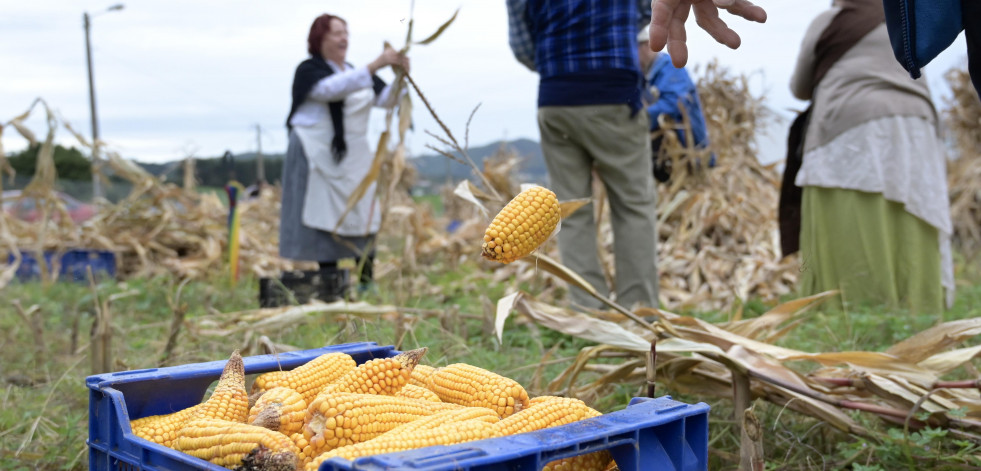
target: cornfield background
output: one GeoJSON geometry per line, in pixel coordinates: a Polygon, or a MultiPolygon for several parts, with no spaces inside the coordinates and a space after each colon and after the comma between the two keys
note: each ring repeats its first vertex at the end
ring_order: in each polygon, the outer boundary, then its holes
{"type": "MultiPolygon", "coordinates": [[[[5,381],[0,410],[0,465],[5,469],[82,469],[86,467],[87,374],[222,359],[237,347],[247,354],[307,348],[348,341],[370,340],[405,348],[430,347],[425,363],[437,366],[463,360],[516,378],[532,392],[575,396],[606,412],[624,407],[631,396],[648,394],[648,371],[655,373],[657,391],[687,402],[710,401],[712,470],[766,463],[773,469],[975,468],[981,465],[981,408],[976,337],[981,331],[981,278],[976,257],[981,228],[981,107],[964,70],[948,73],[954,97],[943,105],[945,121],[961,154],[949,167],[959,284],[957,304],[941,318],[874,307],[848,306],[844,311],[824,310],[820,302],[836,293],[796,299],[794,289],[800,264],[793,256],[781,258],[776,216],[780,172],[758,162],[754,137],[770,118],[763,99],[750,93],[746,80],[714,64],[695,72],[719,164],[715,169],[677,164],[672,184],[659,187],[658,218],[661,309],[580,311],[569,308],[565,292],[580,279],[558,262],[554,241],[529,258],[506,266],[479,260],[480,241],[488,220],[521,186],[509,176],[522,157],[503,149],[467,182],[443,189],[443,212],[407,196],[413,171],[402,144],[414,102],[407,98],[387,119],[370,179],[378,183],[385,213],[375,274],[379,288],[354,302],[257,309],[256,279],[307,267],[277,257],[279,187],[265,187],[256,198],[239,202],[241,280],[228,276],[228,208],[217,195],[157,180],[108,148],[108,170],[132,182],[133,192],[117,204],[101,202],[98,215],[81,226],[73,225],[53,192],[58,181],[51,156],[55,133],[65,129],[90,149],[92,144],[55,117],[42,99],[0,127],[41,145],[36,173],[25,191],[39,199],[44,217],[36,223],[0,216],[0,247],[12,254],[12,263],[0,268],[0,377],[5,381]],[[14,281],[23,255],[74,247],[109,250],[118,254],[119,279],[84,285],[44,277],[38,284],[14,281]],[[49,127],[41,140],[22,124],[31,113],[46,113],[49,127]],[[651,344],[656,342],[656,357],[649,369],[651,344]],[[462,222],[453,232],[445,230],[451,220],[462,222]]],[[[612,241],[602,189],[597,187],[597,211],[607,277],[613,281],[612,241]]],[[[445,128],[437,138],[446,154],[466,148],[445,128]]],[[[695,161],[697,150],[668,148],[675,162],[695,161]]],[[[423,104],[429,107],[416,84],[406,77],[423,104]]],[[[0,172],[8,168],[0,148],[0,172]]]]}

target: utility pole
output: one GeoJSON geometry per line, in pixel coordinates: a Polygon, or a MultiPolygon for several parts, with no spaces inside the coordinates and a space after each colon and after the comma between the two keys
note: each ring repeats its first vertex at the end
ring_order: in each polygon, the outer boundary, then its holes
{"type": "Polygon", "coordinates": [[[99,153],[99,132],[95,100],[90,34],[90,18],[88,12],[83,12],[83,19],[85,38],[89,94],[92,139],[92,163],[91,167],[93,191],[93,199],[103,197],[100,177],[101,171],[101,159],[99,153]]]}
{"type": "MultiPolygon", "coordinates": [[[[91,21],[91,17],[87,12],[83,12],[83,24],[84,28],[87,66],[91,123],[92,141],[92,168],[93,198],[101,198],[104,196],[100,178],[102,169],[101,157],[99,151],[99,131],[96,107],[90,36],[91,21]]],[[[125,7],[121,4],[115,4],[101,13],[120,10],[125,7]]]]}
{"type": "Polygon", "coordinates": [[[257,173],[257,181],[256,186],[259,188],[263,187],[266,183],[261,141],[261,129],[260,124],[256,124],[257,153],[256,157],[257,173]]]}

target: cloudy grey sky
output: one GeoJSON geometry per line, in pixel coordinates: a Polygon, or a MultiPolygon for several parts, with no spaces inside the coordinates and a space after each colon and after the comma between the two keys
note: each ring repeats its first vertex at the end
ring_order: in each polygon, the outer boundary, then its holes
{"type": "MultiPolygon", "coordinates": [[[[347,18],[351,35],[348,61],[361,65],[375,58],[386,39],[399,47],[404,41],[411,0],[351,0],[341,1],[123,0],[124,10],[105,12],[113,0],[0,0],[0,122],[6,122],[26,109],[39,96],[84,135],[90,133],[88,96],[82,15],[85,10],[92,14],[92,36],[96,91],[101,137],[125,157],[147,162],[171,161],[192,154],[199,157],[220,156],[226,149],[238,153],[257,150],[257,124],[264,153],[282,153],[287,145],[284,121],[290,105],[290,88],[295,65],[306,57],[305,40],[311,20],[323,11],[347,18]]],[[[414,14],[416,40],[428,35],[460,8],[458,19],[435,43],[411,48],[412,75],[444,122],[462,141],[469,114],[480,103],[468,132],[472,147],[501,139],[538,138],[535,107],[537,76],[514,61],[507,44],[507,17],[503,0],[416,0],[414,14]]],[[[694,70],[715,58],[735,72],[750,75],[754,92],[766,95],[768,105],[785,118],[806,104],[792,98],[787,86],[802,36],[810,20],[830,1],[760,0],[770,18],[762,25],[726,18],[743,38],[743,46],[735,52],[717,44],[689,22],[690,68],[694,70]]],[[[939,106],[948,92],[942,76],[947,69],[964,64],[966,52],[962,38],[929,66],[925,74],[939,106]]],[[[416,125],[408,143],[412,155],[430,153],[426,146],[439,144],[423,131],[442,132],[416,98],[416,125]]],[[[782,157],[783,125],[760,142],[764,161],[782,157]]],[[[27,143],[10,129],[2,137],[6,152],[22,149],[27,143]]],[[[36,113],[26,124],[39,135],[45,130],[41,113],[36,113]]],[[[381,112],[373,117],[374,133],[384,124],[381,112]]],[[[62,130],[58,141],[70,146],[74,140],[62,130]]]]}

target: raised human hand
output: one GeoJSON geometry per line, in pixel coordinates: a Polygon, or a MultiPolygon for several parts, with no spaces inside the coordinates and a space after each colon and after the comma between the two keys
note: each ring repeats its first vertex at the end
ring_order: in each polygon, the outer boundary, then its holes
{"type": "Polygon", "coordinates": [[[738,48],[741,43],[740,36],[719,17],[719,8],[748,20],[762,23],[766,21],[766,11],[747,0],[652,0],[652,14],[649,36],[651,50],[660,51],[666,47],[674,65],[680,68],[687,63],[688,56],[685,23],[689,16],[690,11],[694,10],[697,25],[710,34],[716,41],[733,49],[738,48]]]}
{"type": "Polygon", "coordinates": [[[399,52],[387,44],[377,59],[368,65],[372,73],[386,66],[394,66],[402,69],[407,73],[409,72],[410,64],[408,56],[399,52]]]}

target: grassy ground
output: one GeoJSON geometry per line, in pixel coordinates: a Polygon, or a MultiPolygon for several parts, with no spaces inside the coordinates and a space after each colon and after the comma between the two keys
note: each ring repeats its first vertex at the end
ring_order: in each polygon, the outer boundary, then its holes
{"type": "MultiPolygon", "coordinates": [[[[170,303],[178,290],[178,282],[167,277],[101,284],[94,288],[64,282],[46,286],[36,283],[11,285],[3,290],[0,312],[0,469],[85,469],[87,465],[87,421],[88,395],[83,379],[91,372],[88,343],[97,298],[104,303],[112,295],[121,296],[111,302],[116,371],[223,359],[245,342],[245,338],[211,338],[183,331],[173,356],[164,362],[162,358],[173,314],[170,303]]],[[[494,282],[474,264],[466,263],[451,268],[438,262],[425,265],[427,271],[412,281],[380,281],[379,292],[368,301],[390,303],[420,311],[453,308],[463,315],[455,322],[442,322],[439,317],[419,318],[401,340],[401,348],[430,347],[426,362],[437,366],[453,362],[468,362],[513,377],[534,393],[570,364],[562,360],[539,370],[540,359],[554,346],[553,359],[569,359],[588,343],[544,329],[508,324],[503,346],[484,333],[479,317],[483,310],[481,297],[496,301],[509,283],[494,282]]],[[[901,435],[875,443],[856,440],[808,417],[759,401],[756,412],[765,426],[768,469],[876,469],[957,467],[977,451],[970,445],[953,443],[936,430],[908,438],[901,435]]],[[[870,308],[818,313],[781,342],[786,346],[813,351],[880,350],[941,320],[934,317],[870,308]]],[[[306,348],[353,341],[375,341],[381,344],[400,343],[392,322],[337,322],[314,318],[306,323],[264,332],[275,342],[306,348]]],[[[257,307],[257,279],[243,279],[230,290],[228,280],[219,276],[209,281],[189,283],[181,289],[181,303],[189,319],[257,307]]],[[[687,396],[663,387],[658,391],[689,403],[702,401],[710,403],[711,469],[731,469],[738,454],[738,436],[727,400],[687,396]]],[[[975,269],[958,274],[961,282],[956,305],[943,320],[981,316],[981,275],[975,269]]],[[[604,412],[624,408],[630,397],[640,394],[636,385],[616,387],[593,405],[604,412]]],[[[746,304],[748,315],[759,315],[768,307],[753,299],[746,304]]],[[[884,425],[857,413],[855,417],[868,427],[883,429],[884,425]]],[[[726,313],[697,313],[702,319],[724,320],[726,313]]],[[[523,288],[536,293],[538,280],[523,288]]]]}

